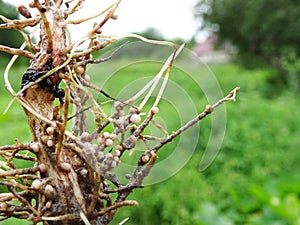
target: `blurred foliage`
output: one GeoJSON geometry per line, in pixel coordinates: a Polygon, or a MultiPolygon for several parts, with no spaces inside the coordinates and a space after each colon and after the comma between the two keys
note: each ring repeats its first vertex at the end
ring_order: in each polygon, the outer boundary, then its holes
{"type": "MultiPolygon", "coordinates": [[[[16,48],[20,47],[24,40],[22,36],[18,31],[12,30],[0,29],[0,44],[3,45],[16,48]]],[[[19,14],[15,8],[15,7],[0,0],[0,15],[2,15],[9,19],[13,20],[14,19],[18,19],[19,14]]],[[[0,52],[0,56],[1,62],[7,62],[11,55],[6,53],[0,52]]],[[[2,20],[0,20],[0,24],[4,24],[2,20]]]]}
{"type": "Polygon", "coordinates": [[[294,0],[200,0],[197,5],[195,11],[195,17],[202,22],[202,29],[206,29],[217,33],[219,44],[229,42],[238,47],[238,55],[237,60],[247,67],[251,68],[259,66],[270,65],[276,67],[280,75],[276,78],[287,84],[291,84],[292,89],[300,91],[300,71],[298,59],[300,55],[300,19],[299,15],[300,7],[299,2],[294,0]]]}
{"type": "Polygon", "coordinates": [[[300,157],[298,152],[300,129],[300,113],[298,109],[298,99],[296,94],[288,90],[277,91],[272,88],[268,82],[270,78],[278,75],[275,69],[266,69],[246,70],[240,67],[232,65],[215,65],[211,67],[225,93],[229,91],[235,83],[241,86],[241,91],[238,95],[238,101],[233,104],[227,104],[227,122],[226,135],[220,152],[213,164],[202,173],[198,169],[199,163],[209,138],[210,120],[206,119],[201,122],[200,142],[193,156],[186,166],[170,179],[158,184],[147,186],[142,190],[135,190],[131,198],[139,200],[140,206],[120,210],[112,224],[116,224],[129,216],[128,225],[135,225],[139,224],[148,225],[160,224],[165,225],[209,225],[222,224],[226,225],[241,224],[270,225],[299,225],[300,195],[300,177],[298,173],[300,157]]]}
{"type": "Polygon", "coordinates": [[[164,38],[162,34],[156,29],[152,27],[145,29],[144,31],[139,33],[139,35],[140,35],[148,39],[157,40],[164,40],[164,38]]]}

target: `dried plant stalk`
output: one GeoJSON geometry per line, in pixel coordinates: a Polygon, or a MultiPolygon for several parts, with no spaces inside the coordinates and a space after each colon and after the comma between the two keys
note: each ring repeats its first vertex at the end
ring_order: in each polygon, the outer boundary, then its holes
{"type": "Polygon", "coordinates": [[[114,13],[120,2],[119,0],[97,15],[77,20],[67,20],[68,16],[78,10],[83,3],[83,0],[71,1],[54,1],[46,0],[42,4],[39,0],[35,0],[29,5],[38,11],[38,16],[33,18],[25,6],[17,8],[28,18],[22,20],[12,21],[1,16],[4,23],[0,29],[15,29],[20,31],[29,26],[40,26],[40,42],[35,46],[29,37],[21,49],[15,49],[0,45],[0,50],[16,55],[5,71],[5,85],[14,97],[24,108],[32,134],[32,142],[28,144],[23,144],[17,140],[15,145],[0,147],[0,155],[2,159],[0,166],[0,185],[5,186],[9,192],[0,194],[0,216],[4,219],[12,217],[30,220],[35,224],[42,222],[47,225],[70,224],[108,224],[118,209],[124,206],[133,206],[138,202],[126,199],[132,190],[143,186],[143,181],[155,164],[158,151],[166,144],[209,114],[217,107],[226,101],[234,100],[238,88],[234,89],[228,96],[211,106],[207,106],[204,111],[181,128],[163,138],[150,136],[142,134],[151,121],[166,134],[166,130],[152,119],[158,112],[158,105],[164,90],[174,60],[184,46],[177,48],[173,43],[148,40],[137,35],[127,35],[123,37],[134,37],[150,43],[168,45],[172,47],[174,51],[158,74],[138,93],[130,99],[124,102],[116,99],[109,95],[103,90],[89,83],[85,72],[87,64],[100,63],[109,60],[113,56],[100,60],[92,60],[91,53],[99,50],[116,41],[116,37],[101,35],[101,29],[108,20],[116,18],[114,13]],[[152,140],[158,143],[152,148],[148,147],[138,160],[134,172],[128,178],[128,184],[121,184],[113,169],[119,164],[124,152],[133,150],[139,140],[145,141],[152,140]],[[17,92],[10,86],[8,73],[17,55],[31,59],[30,67],[23,73],[21,84],[21,91],[17,92]],[[75,43],[70,42],[67,37],[67,24],[78,24],[103,15],[103,19],[95,25],[88,35],[75,43]],[[115,102],[115,112],[110,116],[106,114],[94,98],[89,89],[93,89],[103,94],[115,102]],[[165,76],[155,103],[144,120],[140,122],[140,114],[165,71],[165,76]],[[95,116],[97,125],[96,131],[88,132],[86,122],[86,113],[89,109],[95,116]],[[30,163],[30,168],[18,168],[13,159],[20,159],[30,163]],[[146,97],[138,107],[131,105],[143,92],[147,92],[146,97]],[[79,52],[75,52],[78,46],[88,41],[88,48],[79,52]],[[112,124],[114,131],[110,133],[104,131],[108,124],[112,124]],[[67,131],[67,123],[73,123],[72,131],[67,131]],[[130,112],[126,116],[124,108],[130,107],[130,112]],[[30,48],[31,52],[23,50],[26,45],[30,48]],[[61,82],[65,83],[63,90],[59,86],[61,82]],[[68,113],[72,104],[73,114],[68,113]],[[113,198],[114,193],[117,197],[113,198]]]}

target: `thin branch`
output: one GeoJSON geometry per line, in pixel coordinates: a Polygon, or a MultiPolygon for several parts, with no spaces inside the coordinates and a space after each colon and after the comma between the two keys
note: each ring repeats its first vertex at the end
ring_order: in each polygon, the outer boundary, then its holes
{"type": "Polygon", "coordinates": [[[194,125],[199,121],[206,117],[207,115],[211,114],[214,110],[216,108],[224,103],[224,102],[229,101],[236,101],[236,94],[240,89],[241,88],[237,87],[235,89],[230,92],[227,96],[223,98],[213,105],[212,106],[210,105],[206,106],[205,110],[196,117],[188,122],[183,126],[176,131],[172,133],[172,134],[165,138],[161,142],[154,146],[152,150],[155,152],[156,152],[162,147],[166,144],[173,140],[176,137],[186,130],[194,125]]]}
{"type": "MultiPolygon", "coordinates": [[[[5,86],[12,95],[15,96],[16,94],[12,87],[8,78],[8,75],[11,68],[15,61],[17,60],[18,56],[19,55],[14,55],[6,67],[5,70],[4,74],[4,78],[5,86]]],[[[22,50],[26,47],[26,43],[24,42],[19,49],[22,50]]],[[[4,113],[5,115],[5,113],[9,107],[11,103],[10,103],[6,109],[4,113]]]]}
{"type": "Polygon", "coordinates": [[[98,217],[96,216],[104,215],[111,211],[124,206],[134,206],[138,205],[138,202],[133,200],[125,200],[121,202],[116,202],[111,206],[104,209],[94,214],[93,216],[98,217]]]}
{"type": "Polygon", "coordinates": [[[127,44],[130,42],[127,42],[125,43],[113,50],[111,54],[108,56],[107,57],[95,60],[89,59],[91,60],[83,60],[75,64],[76,68],[78,66],[86,66],[88,64],[97,64],[105,62],[111,60],[114,55],[122,48],[127,44]]]}
{"type": "Polygon", "coordinates": [[[40,171],[40,167],[36,166],[38,167],[28,168],[14,169],[6,171],[1,171],[0,169],[0,178],[10,177],[18,175],[27,174],[34,174],[39,171],[40,171]]]}
{"type": "MultiPolygon", "coordinates": [[[[68,20],[67,19],[66,24],[79,24],[84,22],[89,21],[103,15],[105,13],[112,8],[113,4],[112,4],[105,9],[99,13],[88,17],[77,20],[68,20]]],[[[74,9],[70,9],[67,13],[67,14],[71,14],[75,11],[79,4],[80,2],[81,4],[82,0],[79,0],[77,4],[72,8],[74,9]]]]}
{"type": "Polygon", "coordinates": [[[15,186],[8,186],[9,191],[13,194],[15,195],[15,197],[19,199],[21,203],[22,202],[25,205],[36,215],[38,214],[38,211],[33,207],[31,205],[27,200],[28,199],[26,199],[20,195],[19,195],[15,189],[15,186]]]}
{"type": "Polygon", "coordinates": [[[117,0],[110,8],[110,10],[103,21],[94,27],[92,31],[90,33],[92,37],[93,35],[94,34],[99,33],[100,30],[109,19],[116,19],[116,16],[114,14],[117,8],[121,1],[122,0],[117,0]]]}
{"type": "Polygon", "coordinates": [[[159,142],[163,140],[163,138],[152,136],[146,135],[142,135],[142,137],[144,140],[155,141],[159,141],[159,142]]]}
{"type": "Polygon", "coordinates": [[[116,41],[116,39],[108,39],[102,42],[100,42],[84,51],[79,53],[75,53],[73,56],[73,58],[77,58],[86,56],[92,53],[104,48],[108,45],[116,41]]]}
{"type": "Polygon", "coordinates": [[[30,50],[33,54],[36,54],[40,49],[36,46],[33,44],[32,40],[32,34],[33,34],[36,29],[31,33],[31,35],[25,34],[23,36],[30,50]]]}
{"type": "Polygon", "coordinates": [[[72,221],[76,220],[80,220],[81,216],[80,218],[80,215],[76,214],[64,214],[66,215],[55,216],[51,217],[43,216],[40,218],[45,221],[68,221],[68,220],[72,221]]]}
{"type": "Polygon", "coordinates": [[[158,128],[160,131],[161,129],[161,132],[167,136],[169,135],[167,131],[165,130],[163,126],[159,124],[154,120],[150,121],[152,122],[154,126],[158,128]]]}
{"type": "Polygon", "coordinates": [[[140,135],[148,125],[152,119],[154,114],[150,112],[146,118],[142,123],[133,133],[134,136],[136,137],[140,136],[140,135]]]}
{"type": "Polygon", "coordinates": [[[94,85],[79,77],[79,79],[82,85],[88,87],[97,91],[104,95],[106,97],[113,100],[124,104],[132,107],[137,109],[137,107],[127,103],[126,102],[115,98],[110,95],[102,89],[95,85],[94,85]]]}
{"type": "Polygon", "coordinates": [[[50,10],[49,5],[47,4],[48,7],[46,9],[40,4],[39,0],[34,0],[34,6],[39,10],[42,20],[44,24],[45,35],[47,39],[46,48],[46,52],[51,52],[53,44],[53,36],[51,30],[50,24],[48,19],[45,13],[48,10],[50,10]]]}
{"type": "Polygon", "coordinates": [[[83,0],[78,0],[76,4],[71,8],[67,11],[66,12],[67,15],[71,15],[71,14],[75,13],[78,8],[81,7],[81,6],[83,2],[83,0]]]}
{"type": "MultiPolygon", "coordinates": [[[[28,161],[36,162],[38,160],[34,157],[28,156],[21,154],[16,154],[11,156],[13,156],[13,158],[20,159],[28,161]]],[[[7,155],[9,156],[11,154],[8,153],[7,155]]]]}
{"type": "Polygon", "coordinates": [[[63,144],[64,140],[66,127],[68,119],[68,115],[69,103],[70,99],[69,98],[69,89],[67,86],[65,89],[65,100],[63,106],[63,115],[64,113],[63,123],[60,124],[59,129],[60,137],[57,145],[56,152],[56,158],[57,162],[61,161],[61,149],[63,148],[63,144]]]}
{"type": "Polygon", "coordinates": [[[64,0],[57,0],[55,1],[56,5],[56,8],[59,9],[63,3],[64,0]]]}
{"type": "Polygon", "coordinates": [[[32,59],[34,58],[34,54],[32,54],[32,53],[25,50],[18,49],[14,48],[1,45],[0,46],[0,51],[1,51],[14,55],[22,56],[27,58],[32,59]]]}
{"type": "Polygon", "coordinates": [[[5,23],[0,25],[0,29],[10,29],[21,30],[25,28],[26,27],[32,27],[36,26],[39,22],[40,21],[40,17],[37,17],[28,19],[16,20],[12,20],[8,19],[2,15],[0,15],[0,19],[5,23]]]}
{"type": "Polygon", "coordinates": [[[86,82],[85,80],[80,77],[79,77],[75,74],[69,69],[69,72],[71,75],[73,82],[76,86],[78,88],[84,91],[85,93],[88,97],[92,105],[93,110],[96,111],[98,108],[99,114],[100,112],[101,117],[105,118],[109,118],[108,117],[104,111],[102,109],[98,103],[97,103],[92,94],[89,90],[87,90],[81,82],[86,82]]]}
{"type": "Polygon", "coordinates": [[[0,152],[2,151],[6,152],[7,151],[24,150],[31,150],[30,144],[22,144],[18,143],[14,145],[1,146],[0,148],[0,152]]]}
{"type": "Polygon", "coordinates": [[[79,111],[73,115],[67,118],[69,119],[67,119],[68,121],[80,115],[86,111],[92,108],[92,106],[87,107],[85,108],[80,111],[79,111]]]}
{"type": "MultiPolygon", "coordinates": [[[[89,38],[91,37],[85,36],[83,37],[74,43],[71,44],[63,49],[61,53],[62,55],[66,55],[70,52],[74,50],[72,49],[76,50],[74,49],[76,48],[87,41],[91,39],[89,38]]],[[[73,58],[77,58],[75,57],[73,57],[74,52],[72,55],[73,58]]]]}
{"type": "MultiPolygon", "coordinates": [[[[163,41],[148,39],[140,35],[136,34],[126,34],[122,35],[115,35],[117,36],[111,35],[111,37],[119,38],[117,37],[122,38],[134,38],[138,39],[147,43],[158,45],[163,45],[172,47],[174,50],[177,49],[176,43],[175,45],[174,43],[167,41],[163,41]]],[[[100,34],[99,36],[101,36],[100,34]]]]}
{"type": "MultiPolygon", "coordinates": [[[[146,167],[143,169],[141,173],[139,173],[138,179],[135,179],[139,182],[136,184],[141,185],[144,178],[149,174],[151,169],[152,169],[155,164],[158,157],[154,151],[150,151],[150,159],[146,167]]],[[[139,166],[138,168],[140,168],[139,166]]]]}

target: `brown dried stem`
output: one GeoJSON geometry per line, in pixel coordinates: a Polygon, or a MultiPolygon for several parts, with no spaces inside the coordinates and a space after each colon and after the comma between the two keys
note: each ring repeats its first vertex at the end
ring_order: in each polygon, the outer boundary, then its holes
{"type": "Polygon", "coordinates": [[[34,58],[34,54],[32,54],[32,53],[25,50],[22,50],[18,49],[5,46],[1,45],[0,46],[0,51],[1,51],[14,55],[22,56],[27,58],[32,59],[34,58]]]}
{"type": "Polygon", "coordinates": [[[217,107],[221,105],[227,101],[236,101],[236,94],[240,89],[241,88],[237,87],[231,91],[228,95],[220,100],[216,103],[212,105],[207,105],[204,111],[201,113],[196,117],[188,122],[183,126],[176,131],[172,133],[172,134],[165,138],[152,149],[155,153],[156,152],[166,144],[170,142],[175,138],[181,134],[183,132],[197,123],[208,115],[212,113],[217,107]]]}
{"type": "Polygon", "coordinates": [[[19,20],[11,20],[6,18],[2,15],[0,15],[0,19],[5,23],[0,25],[0,29],[10,29],[21,30],[27,27],[32,27],[36,26],[39,22],[40,18],[39,17],[27,19],[19,20]]]}

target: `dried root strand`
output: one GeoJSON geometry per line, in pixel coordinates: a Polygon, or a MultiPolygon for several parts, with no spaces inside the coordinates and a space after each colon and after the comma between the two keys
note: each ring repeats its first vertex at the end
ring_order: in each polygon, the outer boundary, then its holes
{"type": "Polygon", "coordinates": [[[20,175],[27,174],[34,174],[39,171],[40,171],[40,167],[36,166],[38,167],[29,168],[15,169],[14,169],[6,171],[0,171],[0,178],[4,178],[9,177],[20,175]]]}
{"type": "Polygon", "coordinates": [[[0,46],[0,51],[2,51],[8,53],[12,55],[16,55],[26,57],[24,58],[32,59],[34,58],[34,54],[32,54],[32,53],[25,50],[18,49],[14,48],[1,45],[0,46]]]}
{"type": "Polygon", "coordinates": [[[133,200],[126,200],[119,202],[115,202],[112,206],[108,207],[107,208],[96,213],[95,212],[95,216],[104,215],[111,211],[115,210],[124,206],[134,206],[138,205],[138,202],[133,200]]]}
{"type": "Polygon", "coordinates": [[[240,87],[237,87],[231,91],[228,95],[220,100],[216,103],[212,105],[207,105],[204,111],[201,113],[196,117],[188,122],[183,126],[176,131],[172,133],[172,134],[165,138],[152,149],[152,150],[156,152],[162,147],[166,144],[170,142],[176,137],[186,130],[191,127],[204,118],[208,115],[212,113],[215,109],[227,101],[236,101],[236,94],[240,89],[240,87]]]}
{"type": "Polygon", "coordinates": [[[21,31],[22,30],[27,27],[32,27],[36,26],[39,22],[40,17],[26,19],[20,20],[12,20],[8,19],[2,15],[0,15],[0,19],[5,23],[0,25],[0,29],[12,29],[21,31]]]}

